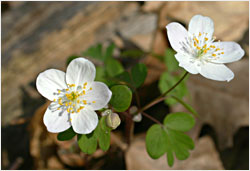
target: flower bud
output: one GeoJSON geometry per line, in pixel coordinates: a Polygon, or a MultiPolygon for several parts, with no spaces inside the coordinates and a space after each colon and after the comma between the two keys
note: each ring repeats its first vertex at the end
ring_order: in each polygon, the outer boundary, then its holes
{"type": "Polygon", "coordinates": [[[141,122],[142,118],[142,116],[139,112],[139,114],[133,116],[133,118],[132,118],[134,122],[141,122]]]}
{"type": "Polygon", "coordinates": [[[119,126],[121,121],[118,114],[116,113],[110,113],[112,114],[108,114],[106,120],[106,122],[107,126],[113,129],[115,129],[119,126]]]}
{"type": "Polygon", "coordinates": [[[104,116],[108,115],[112,113],[112,110],[108,109],[104,111],[100,114],[103,116],[104,116]]]}

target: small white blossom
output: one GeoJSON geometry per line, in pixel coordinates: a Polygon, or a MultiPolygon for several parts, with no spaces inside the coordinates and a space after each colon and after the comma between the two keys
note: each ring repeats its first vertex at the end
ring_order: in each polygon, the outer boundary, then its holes
{"type": "MultiPolygon", "coordinates": [[[[142,117],[141,113],[139,113],[135,115],[134,114],[132,120],[135,122],[141,122],[142,118],[142,117]]],[[[136,113],[138,109],[136,106],[131,106],[129,110],[129,113],[132,114],[136,113]]]]}
{"type": "Polygon", "coordinates": [[[220,81],[229,81],[234,78],[234,74],[229,68],[224,65],[224,63],[228,63],[238,61],[244,56],[244,52],[240,45],[234,42],[214,42],[215,38],[213,36],[214,28],[214,24],[211,18],[199,15],[195,15],[190,21],[188,31],[180,24],[175,22],[170,23],[166,27],[169,40],[172,47],[177,53],[175,57],[179,63],[179,66],[182,67],[189,72],[193,74],[197,74],[199,73],[203,76],[209,79],[220,81]]]}
{"type": "Polygon", "coordinates": [[[103,82],[94,82],[96,71],[94,64],[88,60],[84,58],[77,58],[70,63],[67,68],[66,74],[60,70],[52,69],[47,70],[39,74],[37,78],[36,83],[37,89],[41,95],[52,101],[53,101],[47,109],[44,115],[43,120],[49,132],[57,133],[62,132],[66,130],[72,126],[73,130],[77,133],[82,134],[87,134],[93,131],[96,127],[98,123],[98,117],[95,111],[101,109],[106,106],[109,101],[111,97],[112,93],[107,86],[103,82]]]}

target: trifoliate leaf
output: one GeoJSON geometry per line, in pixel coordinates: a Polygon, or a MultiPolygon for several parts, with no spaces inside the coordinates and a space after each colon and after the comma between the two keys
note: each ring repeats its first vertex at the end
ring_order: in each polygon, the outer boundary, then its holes
{"type": "Polygon", "coordinates": [[[156,159],[157,159],[163,155],[166,151],[166,134],[164,130],[162,129],[160,125],[156,124],[152,126],[151,126],[147,132],[146,137],[146,149],[151,158],[156,159]]]}
{"type": "MultiPolygon", "coordinates": [[[[164,93],[173,86],[180,80],[180,76],[179,75],[175,76],[172,75],[167,72],[165,72],[161,75],[158,86],[162,94],[163,93],[164,93]]],[[[173,95],[180,98],[184,97],[187,93],[188,91],[185,83],[185,79],[167,95],[173,95]]],[[[167,98],[164,102],[171,106],[175,104],[176,104],[177,101],[175,99],[171,98],[167,98]]]]}
{"type": "Polygon", "coordinates": [[[188,104],[183,101],[183,100],[176,96],[170,96],[173,98],[181,104],[190,112],[195,116],[198,116],[198,113],[188,104]]]}
{"type": "Polygon", "coordinates": [[[103,151],[107,151],[109,149],[110,143],[110,135],[111,129],[107,127],[105,122],[106,116],[105,116],[103,117],[99,120],[99,121],[98,125],[94,132],[94,134],[98,140],[99,146],[103,151]]]}
{"type": "Polygon", "coordinates": [[[92,133],[88,134],[78,134],[78,144],[80,148],[83,152],[88,154],[92,154],[96,151],[97,145],[97,140],[96,136],[92,135],[94,134],[92,133]]]}
{"type": "Polygon", "coordinates": [[[102,44],[97,44],[96,46],[92,46],[89,48],[84,52],[83,51],[83,56],[89,57],[102,61],[104,61],[104,58],[102,54],[102,44]]]}
{"type": "Polygon", "coordinates": [[[164,125],[168,128],[175,130],[181,131],[184,132],[188,131],[193,127],[195,123],[195,119],[189,114],[181,112],[176,112],[178,113],[172,113],[167,115],[164,120],[164,125]]]}
{"type": "Polygon", "coordinates": [[[104,56],[104,60],[106,60],[110,58],[112,58],[113,52],[115,48],[115,44],[114,43],[110,44],[107,48],[104,56]]]}
{"type": "Polygon", "coordinates": [[[180,70],[180,68],[176,59],[175,58],[175,53],[176,53],[173,49],[169,48],[167,50],[166,48],[164,59],[165,65],[167,66],[168,72],[177,71],[179,68],[180,70]]]}
{"type": "Polygon", "coordinates": [[[64,141],[71,140],[76,134],[72,128],[71,126],[70,128],[65,131],[61,132],[57,135],[57,139],[60,141],[64,141]]]}
{"type": "Polygon", "coordinates": [[[110,103],[117,112],[122,112],[127,110],[131,103],[132,97],[132,93],[130,89],[127,86],[123,85],[116,85],[111,88],[112,93],[112,97],[110,101],[110,103]]]}
{"type": "Polygon", "coordinates": [[[137,88],[141,86],[144,82],[147,75],[147,69],[146,65],[142,63],[140,63],[136,64],[131,70],[131,73],[133,85],[137,88]]]}
{"type": "Polygon", "coordinates": [[[106,68],[105,68],[109,77],[113,77],[123,72],[124,70],[124,69],[121,63],[115,59],[111,58],[110,58],[106,60],[105,65],[106,68]]]}

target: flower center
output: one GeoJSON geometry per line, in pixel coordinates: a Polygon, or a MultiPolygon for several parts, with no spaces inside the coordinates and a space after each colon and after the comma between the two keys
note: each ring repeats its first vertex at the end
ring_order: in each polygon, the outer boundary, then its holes
{"type": "Polygon", "coordinates": [[[203,59],[207,60],[216,59],[219,55],[224,54],[223,49],[221,49],[217,47],[212,44],[216,38],[214,37],[211,39],[207,38],[207,33],[202,32],[204,33],[199,33],[198,36],[192,35],[192,38],[190,38],[190,44],[194,47],[191,49],[193,49],[195,53],[194,56],[198,59],[203,59]]]}
{"type": "Polygon", "coordinates": [[[68,113],[78,113],[88,105],[91,105],[91,103],[95,103],[95,101],[89,102],[88,103],[86,99],[84,96],[86,95],[86,91],[90,91],[92,90],[92,87],[91,87],[87,90],[86,90],[87,82],[82,85],[84,86],[79,86],[76,88],[75,89],[75,84],[68,84],[68,88],[66,89],[56,90],[59,91],[53,94],[59,97],[58,98],[53,100],[55,102],[49,106],[53,110],[67,110],[68,113]]]}

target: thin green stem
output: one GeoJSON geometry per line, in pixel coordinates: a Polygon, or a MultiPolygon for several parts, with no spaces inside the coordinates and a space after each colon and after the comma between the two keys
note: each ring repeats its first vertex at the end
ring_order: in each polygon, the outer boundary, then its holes
{"type": "Polygon", "coordinates": [[[181,83],[188,74],[187,70],[185,73],[178,82],[165,92],[163,94],[156,98],[152,101],[137,111],[136,113],[140,113],[144,111],[158,103],[164,100],[165,100],[166,97],[165,96],[169,93],[176,87],[181,83]]]}

